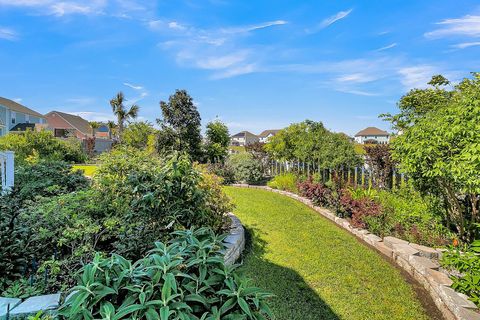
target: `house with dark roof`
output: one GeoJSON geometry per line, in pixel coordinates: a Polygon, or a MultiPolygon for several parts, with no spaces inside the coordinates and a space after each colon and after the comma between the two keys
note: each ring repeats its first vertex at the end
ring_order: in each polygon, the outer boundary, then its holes
{"type": "Polygon", "coordinates": [[[75,137],[82,140],[93,136],[93,130],[88,121],[84,119],[79,116],[62,112],[56,111],[51,111],[45,115],[48,124],[48,128],[53,131],[55,137],[62,138],[75,137]]]}
{"type": "Polygon", "coordinates": [[[251,144],[259,141],[259,140],[258,136],[250,132],[246,131],[242,131],[232,136],[231,137],[231,145],[234,146],[243,146],[251,144]]]}
{"type": "Polygon", "coordinates": [[[276,135],[280,130],[278,129],[274,129],[272,130],[265,130],[258,135],[259,141],[263,143],[266,143],[270,137],[272,137],[276,135]]]}
{"type": "Polygon", "coordinates": [[[41,114],[19,103],[12,100],[6,98],[0,97],[0,136],[5,135],[10,132],[15,132],[24,131],[28,128],[33,129],[44,126],[46,123],[45,117],[41,114]]]}
{"type": "Polygon", "coordinates": [[[388,144],[390,135],[388,132],[375,127],[368,127],[358,132],[355,136],[355,142],[362,144],[388,144]]]}

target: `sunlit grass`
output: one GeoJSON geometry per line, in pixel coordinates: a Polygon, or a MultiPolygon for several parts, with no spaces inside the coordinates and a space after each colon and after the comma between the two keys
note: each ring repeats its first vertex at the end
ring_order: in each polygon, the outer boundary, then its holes
{"type": "Polygon", "coordinates": [[[301,203],[281,195],[262,190],[225,187],[226,191],[236,205],[234,212],[246,227],[251,240],[241,269],[248,277],[252,278],[255,285],[271,291],[276,295],[271,304],[277,319],[309,319],[396,320],[413,319],[417,320],[428,319],[413,289],[408,285],[399,272],[373,250],[358,242],[356,238],[301,203]]]}
{"type": "Polygon", "coordinates": [[[72,168],[74,170],[81,170],[83,171],[85,176],[92,177],[95,173],[98,167],[97,165],[73,165],[72,168]]]}

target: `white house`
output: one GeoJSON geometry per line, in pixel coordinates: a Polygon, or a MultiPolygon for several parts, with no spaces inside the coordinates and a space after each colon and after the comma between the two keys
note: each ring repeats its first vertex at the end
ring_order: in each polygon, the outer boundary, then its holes
{"type": "Polygon", "coordinates": [[[269,138],[275,136],[280,130],[275,129],[273,130],[265,130],[261,133],[258,136],[260,142],[265,143],[267,142],[269,138]]]}
{"type": "Polygon", "coordinates": [[[259,137],[254,134],[247,131],[242,131],[232,136],[231,137],[231,145],[234,146],[243,146],[251,144],[259,141],[259,137]]]}
{"type": "Polygon", "coordinates": [[[368,127],[358,132],[355,136],[355,142],[362,144],[388,144],[389,142],[389,133],[385,131],[375,127],[368,127]]]}
{"type": "Polygon", "coordinates": [[[0,96],[0,136],[5,135],[10,132],[24,131],[28,128],[34,129],[38,125],[42,126],[46,125],[46,121],[45,117],[41,114],[18,103],[9,99],[4,98],[0,96]]]}

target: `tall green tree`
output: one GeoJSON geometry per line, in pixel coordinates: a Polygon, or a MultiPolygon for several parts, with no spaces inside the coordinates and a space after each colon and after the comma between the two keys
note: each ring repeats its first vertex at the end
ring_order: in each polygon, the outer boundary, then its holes
{"type": "Polygon", "coordinates": [[[132,119],[134,119],[138,116],[139,106],[135,104],[131,105],[129,109],[124,105],[125,101],[124,93],[119,92],[114,98],[110,100],[110,104],[112,108],[113,113],[117,118],[117,123],[118,137],[119,141],[121,141],[126,122],[132,119]]]}
{"type": "Polygon", "coordinates": [[[430,193],[434,192],[440,195],[444,201],[448,213],[447,218],[449,223],[458,233],[463,240],[468,241],[475,237],[475,224],[480,222],[479,214],[480,204],[480,74],[476,73],[471,79],[465,79],[451,90],[446,87],[448,83],[444,77],[435,76],[430,83],[434,88],[422,89],[415,89],[406,94],[400,101],[400,113],[389,118],[393,125],[401,128],[403,132],[392,143],[392,158],[399,162],[401,170],[411,178],[417,188],[425,193],[430,193]]]}
{"type": "Polygon", "coordinates": [[[117,126],[115,122],[110,120],[107,123],[108,131],[109,129],[108,135],[109,133],[109,139],[111,139],[115,136],[115,132],[117,128],[117,126]]]}
{"type": "Polygon", "coordinates": [[[209,161],[214,162],[223,162],[228,154],[228,147],[230,143],[230,136],[228,128],[224,123],[218,120],[214,120],[216,121],[209,122],[206,127],[206,143],[205,147],[206,151],[209,161]]]}
{"type": "Polygon", "coordinates": [[[162,113],[162,119],[157,119],[158,123],[161,127],[159,139],[163,139],[168,136],[169,141],[159,141],[157,144],[160,154],[174,150],[188,153],[192,159],[197,161],[202,159],[201,117],[193,101],[192,97],[188,94],[186,90],[177,90],[174,94],[170,96],[168,102],[161,101],[160,106],[162,113]]]}
{"type": "Polygon", "coordinates": [[[135,148],[140,149],[144,149],[148,146],[150,136],[155,135],[156,131],[152,124],[146,121],[140,122],[135,122],[128,125],[125,129],[123,135],[122,144],[135,148]]]}

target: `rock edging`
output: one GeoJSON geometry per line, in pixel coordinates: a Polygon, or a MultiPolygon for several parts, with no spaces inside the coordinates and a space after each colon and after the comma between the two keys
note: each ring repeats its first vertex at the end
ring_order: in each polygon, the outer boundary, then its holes
{"type": "Polygon", "coordinates": [[[407,272],[424,287],[429,294],[440,311],[447,320],[480,320],[480,315],[478,307],[463,294],[457,292],[451,288],[452,281],[446,273],[440,269],[438,260],[441,256],[442,252],[433,248],[420,245],[393,237],[386,237],[382,238],[364,229],[355,228],[345,219],[338,217],[330,210],[314,205],[311,200],[290,192],[271,188],[266,186],[259,186],[244,184],[233,184],[232,186],[238,187],[262,189],[281,194],[297,200],[303,203],[349,232],[395,262],[401,268],[407,272]]]}
{"type": "MultiPolygon", "coordinates": [[[[31,297],[26,299],[23,301],[17,298],[8,298],[0,297],[0,319],[7,319],[7,312],[9,318],[24,317],[31,315],[35,315],[37,312],[42,311],[46,314],[53,312],[59,308],[60,304],[61,293],[54,294],[51,294],[31,297]]],[[[226,247],[224,254],[225,265],[233,265],[241,255],[245,247],[245,233],[244,228],[240,220],[232,213],[227,214],[231,222],[227,237],[224,240],[226,247]]]]}

